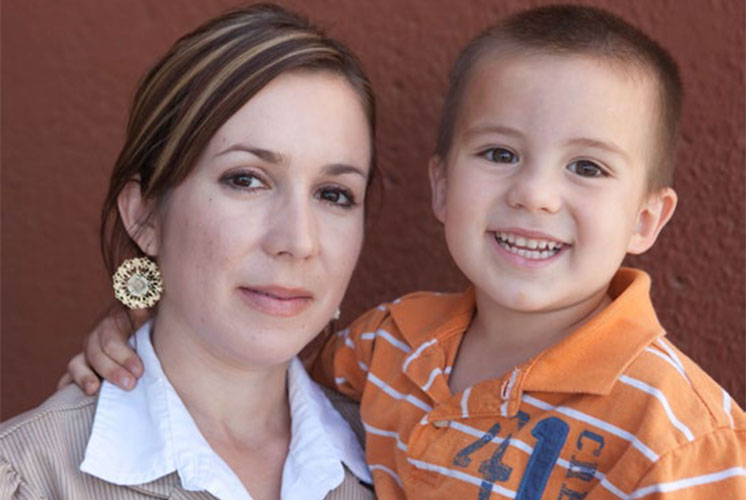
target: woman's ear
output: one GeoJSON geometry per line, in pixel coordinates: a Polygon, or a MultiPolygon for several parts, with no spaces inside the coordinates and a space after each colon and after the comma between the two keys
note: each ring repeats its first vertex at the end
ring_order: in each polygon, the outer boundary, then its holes
{"type": "Polygon", "coordinates": [[[432,156],[429,161],[429,176],[431,188],[431,203],[433,212],[435,216],[441,223],[445,222],[446,215],[447,195],[447,187],[446,168],[442,159],[437,156],[432,156]]]}
{"type": "Polygon", "coordinates": [[[152,257],[157,256],[159,250],[156,223],[156,219],[153,215],[153,202],[142,198],[141,185],[139,177],[134,177],[124,186],[117,199],[117,203],[120,216],[127,232],[143,253],[152,257]]]}
{"type": "Polygon", "coordinates": [[[628,245],[627,252],[633,254],[642,254],[653,246],[660,232],[673,215],[677,204],[677,196],[675,191],[669,186],[649,195],[639,211],[633,234],[628,245]]]}

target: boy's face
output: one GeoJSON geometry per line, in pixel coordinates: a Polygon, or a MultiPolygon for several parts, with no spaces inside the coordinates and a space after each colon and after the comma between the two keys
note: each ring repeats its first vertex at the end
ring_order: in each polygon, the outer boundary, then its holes
{"type": "Polygon", "coordinates": [[[444,163],[435,158],[431,163],[434,214],[444,223],[448,247],[459,267],[482,293],[501,306],[522,311],[557,311],[601,299],[626,253],[642,253],[650,247],[676,205],[675,193],[667,188],[650,196],[646,190],[646,169],[654,156],[656,94],[653,80],[637,69],[584,56],[565,56],[510,54],[497,57],[484,56],[472,72],[455,127],[451,150],[444,163]]]}

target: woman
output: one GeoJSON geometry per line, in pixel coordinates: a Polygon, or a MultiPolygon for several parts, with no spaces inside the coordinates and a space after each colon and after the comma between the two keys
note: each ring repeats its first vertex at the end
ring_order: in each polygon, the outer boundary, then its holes
{"type": "Polygon", "coordinates": [[[264,5],[230,13],[210,21],[177,42],[147,74],[135,95],[124,146],[115,166],[103,211],[102,246],[110,270],[124,262],[114,279],[118,298],[131,307],[153,306],[162,290],[154,316],[135,335],[136,348],[146,368],[142,383],[129,393],[105,383],[97,400],[70,385],[35,409],[4,423],[0,431],[0,498],[206,498],[209,494],[220,499],[367,498],[372,494],[359,483],[371,481],[354,434],[309,378],[295,356],[329,322],[342,298],[362,245],[365,194],[372,174],[374,110],[369,84],[353,55],[343,46],[279,7],[264,5]]]}

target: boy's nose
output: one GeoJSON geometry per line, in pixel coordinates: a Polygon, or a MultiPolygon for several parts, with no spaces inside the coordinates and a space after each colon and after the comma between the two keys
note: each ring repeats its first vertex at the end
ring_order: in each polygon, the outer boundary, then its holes
{"type": "Polygon", "coordinates": [[[507,197],[508,204],[512,207],[534,212],[556,213],[561,207],[560,180],[552,169],[539,167],[526,164],[514,175],[507,197]]]}
{"type": "Polygon", "coordinates": [[[266,252],[273,256],[287,256],[299,259],[305,259],[314,255],[318,252],[318,241],[317,224],[311,201],[303,199],[299,196],[293,196],[278,201],[270,218],[271,222],[264,239],[264,247],[266,252]]]}

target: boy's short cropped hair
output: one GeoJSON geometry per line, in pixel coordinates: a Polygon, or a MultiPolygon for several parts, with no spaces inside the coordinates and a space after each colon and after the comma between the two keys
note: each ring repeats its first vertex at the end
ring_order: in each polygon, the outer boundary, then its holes
{"type": "Polygon", "coordinates": [[[675,145],[682,104],[683,89],[676,62],[668,52],[643,32],[618,16],[597,8],[577,5],[553,5],[520,12],[508,17],[487,29],[467,44],[458,57],[451,71],[437,136],[435,154],[445,160],[450,150],[464,92],[473,69],[486,53],[498,51],[556,55],[587,55],[635,67],[653,76],[657,82],[659,104],[657,112],[659,134],[647,179],[648,192],[653,192],[672,184],[673,178],[675,145]]]}

